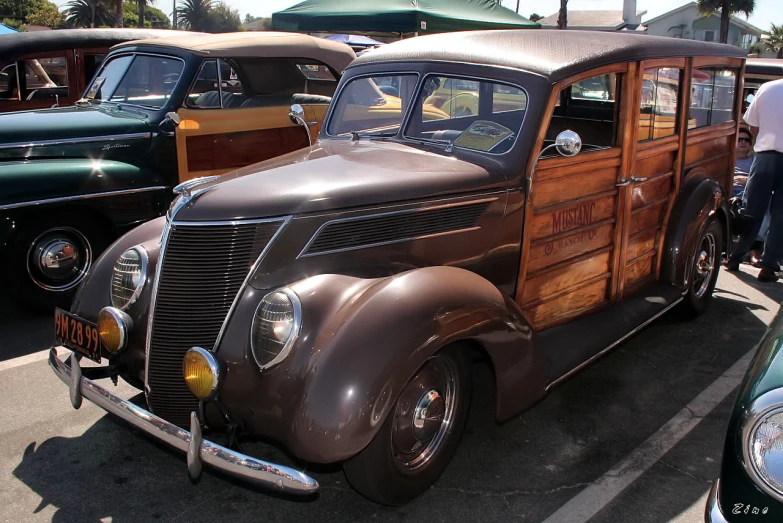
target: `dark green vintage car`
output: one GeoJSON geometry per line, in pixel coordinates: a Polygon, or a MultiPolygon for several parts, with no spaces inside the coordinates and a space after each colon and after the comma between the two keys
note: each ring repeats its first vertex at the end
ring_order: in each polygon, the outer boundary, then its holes
{"type": "Polygon", "coordinates": [[[720,479],[714,485],[710,493],[706,507],[705,520],[709,523],[742,522],[783,522],[783,310],[780,310],[762,340],[741,384],[730,419],[723,455],[720,479]]]}
{"type": "Polygon", "coordinates": [[[341,73],[356,56],[349,46],[305,35],[266,32],[213,35],[186,33],[166,39],[133,41],[114,47],[75,106],[0,114],[0,272],[6,280],[0,283],[18,299],[38,306],[67,305],[97,256],[117,237],[141,223],[164,214],[174,196],[176,186],[194,179],[218,175],[310,145],[309,136],[317,133],[341,73]],[[288,115],[295,103],[302,114],[296,119],[288,115]]]}

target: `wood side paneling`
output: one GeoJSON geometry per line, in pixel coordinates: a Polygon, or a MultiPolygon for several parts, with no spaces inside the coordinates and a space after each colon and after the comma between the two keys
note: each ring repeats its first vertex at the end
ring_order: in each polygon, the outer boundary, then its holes
{"type": "Polygon", "coordinates": [[[672,184],[672,175],[670,174],[652,179],[640,184],[635,185],[633,189],[632,202],[632,208],[636,209],[660,199],[669,194],[672,184]]]}
{"type": "Polygon", "coordinates": [[[654,228],[643,232],[631,238],[629,241],[627,253],[627,259],[632,260],[642,255],[652,251],[656,248],[656,239],[660,229],[654,228]]]}
{"type": "Polygon", "coordinates": [[[607,223],[599,226],[579,230],[574,233],[548,240],[540,240],[531,245],[528,262],[528,273],[532,273],[560,262],[610,245],[613,240],[614,223],[607,223]]]}
{"type": "Polygon", "coordinates": [[[611,251],[605,251],[589,257],[581,259],[578,263],[574,263],[562,268],[555,270],[543,272],[529,278],[526,283],[522,301],[523,306],[537,300],[545,300],[550,297],[599,276],[610,273],[611,251]]]}
{"type": "Polygon", "coordinates": [[[641,208],[633,212],[631,216],[629,234],[632,236],[639,232],[661,224],[663,219],[663,214],[669,201],[662,201],[641,208]]]}
{"type": "Polygon", "coordinates": [[[694,144],[689,142],[687,146],[685,161],[686,164],[692,164],[708,158],[731,151],[731,146],[734,136],[721,136],[723,137],[714,138],[710,140],[694,144]]]}
{"type": "Polygon", "coordinates": [[[652,157],[649,157],[638,161],[636,165],[635,173],[634,173],[637,178],[647,178],[673,171],[674,152],[666,152],[652,157]]]}
{"type": "Polygon", "coordinates": [[[609,278],[598,280],[557,298],[530,308],[525,311],[528,317],[532,322],[534,328],[545,328],[568,318],[578,315],[581,311],[591,308],[608,301],[608,292],[609,278]]]}
{"type": "Polygon", "coordinates": [[[535,183],[533,198],[534,207],[539,208],[558,203],[576,199],[614,189],[616,184],[617,168],[607,168],[591,170],[588,166],[584,172],[574,176],[567,180],[559,179],[546,180],[535,183]]]}
{"type": "Polygon", "coordinates": [[[192,136],[187,137],[187,162],[189,171],[198,171],[222,169],[233,169],[276,157],[285,153],[300,149],[308,145],[306,133],[302,127],[288,127],[284,128],[229,133],[192,136]]]}
{"type": "Polygon", "coordinates": [[[535,211],[530,228],[531,239],[536,240],[572,230],[610,218],[615,215],[616,195],[612,193],[601,197],[578,200],[540,210],[535,211]]]}
{"type": "Polygon", "coordinates": [[[650,276],[654,267],[654,257],[651,253],[650,255],[640,258],[628,264],[625,274],[625,287],[626,289],[633,286],[650,276]]]}
{"type": "Polygon", "coordinates": [[[708,177],[715,178],[721,178],[729,174],[733,173],[733,168],[730,164],[731,155],[731,151],[725,151],[724,153],[716,157],[703,160],[686,165],[686,178],[690,170],[697,167],[706,171],[708,177]]]}

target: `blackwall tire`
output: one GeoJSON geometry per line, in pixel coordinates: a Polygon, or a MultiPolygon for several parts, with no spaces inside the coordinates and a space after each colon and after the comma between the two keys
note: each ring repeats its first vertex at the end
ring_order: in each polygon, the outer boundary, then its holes
{"type": "Polygon", "coordinates": [[[381,428],[369,445],[357,455],[344,463],[344,470],[349,483],[366,498],[385,505],[400,506],[410,502],[431,487],[446,468],[455,454],[465,426],[471,397],[471,375],[469,351],[464,345],[456,344],[442,350],[426,361],[406,385],[381,428]]]}
{"type": "Polygon", "coordinates": [[[684,319],[692,319],[704,313],[712,300],[713,293],[720,270],[720,263],[725,241],[723,229],[715,218],[711,218],[707,223],[699,238],[688,269],[689,279],[689,285],[686,293],[676,310],[680,317],[684,319]]]}

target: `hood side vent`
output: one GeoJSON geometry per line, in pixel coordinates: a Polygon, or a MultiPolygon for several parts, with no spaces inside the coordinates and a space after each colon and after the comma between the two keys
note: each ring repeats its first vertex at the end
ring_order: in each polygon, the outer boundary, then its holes
{"type": "Polygon", "coordinates": [[[493,199],[429,208],[417,209],[330,221],[321,227],[299,257],[326,254],[412,240],[437,235],[459,232],[477,228],[479,221],[493,199]]]}

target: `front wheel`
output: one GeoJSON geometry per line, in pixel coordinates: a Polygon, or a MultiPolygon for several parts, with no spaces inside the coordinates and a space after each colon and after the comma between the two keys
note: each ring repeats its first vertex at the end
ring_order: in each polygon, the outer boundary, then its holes
{"type": "Polygon", "coordinates": [[[688,319],[697,317],[704,312],[712,299],[713,292],[716,284],[719,271],[719,264],[723,250],[724,242],[723,229],[715,218],[711,218],[702,232],[689,268],[689,288],[677,310],[681,316],[688,319]]]}
{"type": "Polygon", "coordinates": [[[455,345],[441,351],[427,360],[406,385],[379,432],[367,447],[343,465],[348,480],[355,489],[370,500],[383,504],[397,506],[404,505],[427,490],[438,478],[454,456],[466,422],[471,394],[471,375],[467,347],[455,345]]]}

